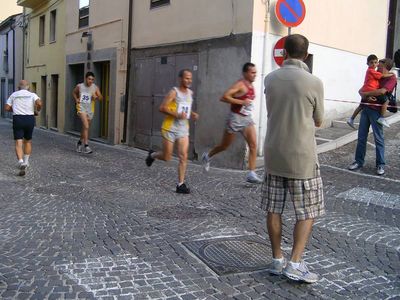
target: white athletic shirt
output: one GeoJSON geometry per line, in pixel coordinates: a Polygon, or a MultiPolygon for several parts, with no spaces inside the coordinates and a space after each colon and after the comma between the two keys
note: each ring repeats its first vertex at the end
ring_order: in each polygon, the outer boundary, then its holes
{"type": "Polygon", "coordinates": [[[13,110],[13,115],[34,115],[35,101],[39,99],[39,98],[36,94],[31,92],[27,90],[20,90],[11,94],[6,103],[6,104],[11,106],[13,110]]]}

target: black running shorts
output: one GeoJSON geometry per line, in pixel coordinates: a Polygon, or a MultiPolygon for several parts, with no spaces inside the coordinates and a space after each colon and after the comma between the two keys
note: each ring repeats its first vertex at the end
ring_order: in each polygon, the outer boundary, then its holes
{"type": "Polygon", "coordinates": [[[32,138],[33,131],[35,124],[35,119],[34,115],[14,115],[13,118],[13,126],[14,140],[23,139],[27,140],[31,140],[32,138]]]}

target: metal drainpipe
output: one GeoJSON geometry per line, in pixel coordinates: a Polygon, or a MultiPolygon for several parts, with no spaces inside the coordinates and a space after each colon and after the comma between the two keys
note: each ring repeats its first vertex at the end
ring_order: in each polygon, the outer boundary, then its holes
{"type": "Polygon", "coordinates": [[[12,30],[13,34],[13,83],[14,91],[16,90],[15,83],[15,58],[15,26],[15,19],[13,19],[10,25],[10,29],[12,30]]]}
{"type": "Polygon", "coordinates": [[[258,154],[259,156],[263,155],[263,151],[264,145],[261,144],[262,138],[262,123],[264,120],[265,115],[264,112],[264,103],[263,99],[265,99],[264,90],[264,79],[266,75],[267,69],[267,62],[269,58],[266,54],[267,50],[268,40],[269,27],[270,19],[270,0],[264,0],[263,2],[266,7],[264,23],[264,35],[262,55],[263,55],[262,63],[261,84],[260,95],[261,95],[259,119],[258,138],[258,154]]]}
{"type": "Polygon", "coordinates": [[[131,54],[132,34],[133,12],[133,0],[129,0],[129,16],[128,27],[129,25],[128,32],[127,54],[127,65],[126,84],[125,91],[124,112],[123,137],[122,141],[120,142],[125,143],[126,143],[127,139],[128,113],[129,105],[128,107],[129,97],[129,93],[131,67],[131,54]]]}

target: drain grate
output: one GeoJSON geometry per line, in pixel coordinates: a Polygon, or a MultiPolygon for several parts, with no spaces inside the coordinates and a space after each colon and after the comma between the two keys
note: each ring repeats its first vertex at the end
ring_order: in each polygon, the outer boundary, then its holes
{"type": "Polygon", "coordinates": [[[225,275],[235,273],[250,272],[265,269],[271,256],[271,251],[269,245],[265,243],[265,240],[257,236],[239,236],[241,237],[226,238],[185,242],[182,244],[215,272],[219,275],[225,275]]]}
{"type": "Polygon", "coordinates": [[[180,220],[185,219],[189,219],[200,218],[208,216],[215,212],[208,209],[199,208],[188,206],[176,205],[178,206],[166,206],[154,208],[147,211],[147,216],[162,219],[180,220]]]}

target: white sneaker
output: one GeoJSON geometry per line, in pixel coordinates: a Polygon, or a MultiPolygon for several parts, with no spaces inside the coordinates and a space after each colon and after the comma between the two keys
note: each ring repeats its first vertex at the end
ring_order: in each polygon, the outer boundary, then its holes
{"type": "Polygon", "coordinates": [[[84,149],[84,154],[91,154],[93,152],[91,148],[89,146],[85,146],[84,149]]]}
{"type": "Polygon", "coordinates": [[[266,270],[267,271],[271,274],[276,275],[281,275],[283,270],[286,266],[287,265],[287,261],[283,256],[283,260],[281,261],[274,259],[267,265],[266,270]]]}
{"type": "Polygon", "coordinates": [[[208,172],[210,168],[210,159],[207,152],[204,152],[202,155],[202,164],[205,171],[208,172]]]}
{"type": "Polygon", "coordinates": [[[287,265],[284,269],[283,268],[282,274],[290,279],[297,281],[300,281],[308,283],[312,283],[316,282],[320,279],[319,278],[318,274],[310,272],[307,266],[304,262],[305,261],[301,261],[299,267],[297,268],[293,267],[293,266],[289,261],[287,265]]]}
{"type": "Polygon", "coordinates": [[[263,182],[261,178],[253,171],[250,171],[247,175],[246,180],[247,182],[252,183],[259,184],[263,182]]]}
{"type": "Polygon", "coordinates": [[[380,117],[377,121],[377,123],[388,128],[390,127],[389,123],[387,121],[384,117],[380,117]]]}

